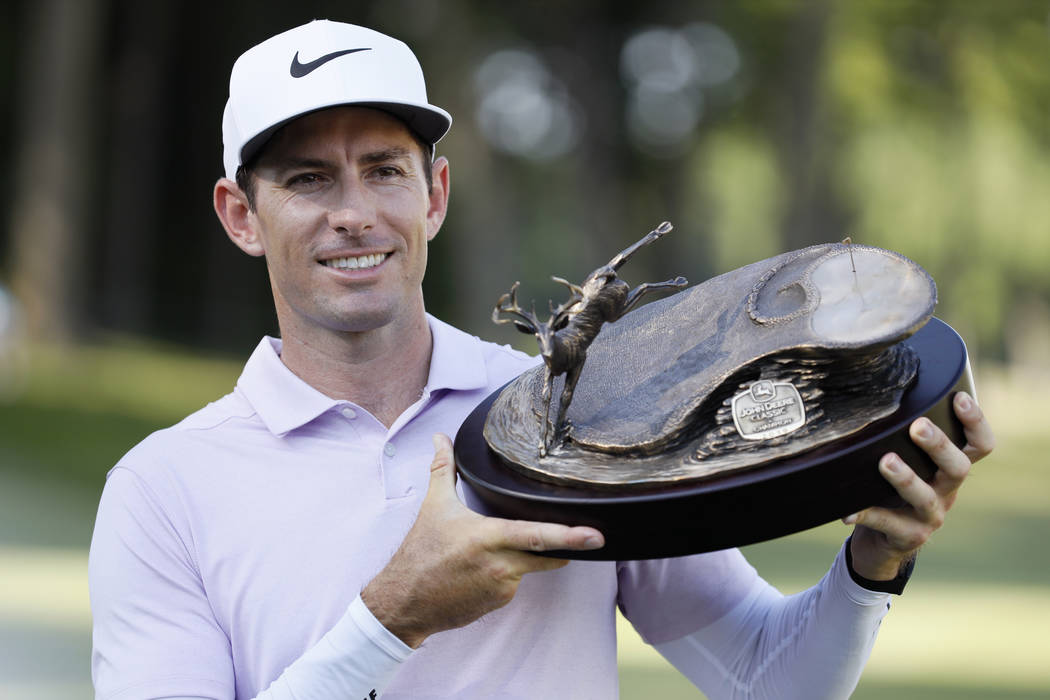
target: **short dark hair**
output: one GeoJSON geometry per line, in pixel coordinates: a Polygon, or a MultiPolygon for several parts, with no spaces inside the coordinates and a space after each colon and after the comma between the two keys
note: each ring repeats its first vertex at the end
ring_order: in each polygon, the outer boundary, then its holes
{"type": "MultiPolygon", "coordinates": [[[[260,158],[266,151],[273,139],[280,131],[279,129],[269,140],[256,150],[247,162],[238,166],[235,176],[236,183],[245,195],[251,212],[256,212],[256,181],[255,170],[260,158]]],[[[420,148],[424,174],[428,193],[433,190],[433,161],[435,154],[435,147],[428,143],[413,130],[409,128],[409,132],[420,148]]]]}

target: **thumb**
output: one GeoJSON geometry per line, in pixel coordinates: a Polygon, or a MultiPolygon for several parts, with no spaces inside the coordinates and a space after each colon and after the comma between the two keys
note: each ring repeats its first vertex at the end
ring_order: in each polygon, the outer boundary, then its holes
{"type": "Polygon", "coordinates": [[[430,467],[430,480],[429,493],[438,490],[455,493],[455,467],[451,441],[446,435],[438,433],[433,435],[432,439],[435,450],[435,454],[430,467]]]}

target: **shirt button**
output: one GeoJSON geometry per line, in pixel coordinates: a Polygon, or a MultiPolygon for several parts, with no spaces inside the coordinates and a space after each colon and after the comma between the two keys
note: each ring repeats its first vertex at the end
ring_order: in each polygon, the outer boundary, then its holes
{"type": "Polygon", "coordinates": [[[383,450],[385,455],[392,458],[396,453],[396,446],[392,443],[386,443],[383,450]]]}
{"type": "Polygon", "coordinates": [[[356,412],[353,408],[349,407],[345,407],[340,410],[343,416],[348,419],[352,419],[356,418],[356,412]]]}

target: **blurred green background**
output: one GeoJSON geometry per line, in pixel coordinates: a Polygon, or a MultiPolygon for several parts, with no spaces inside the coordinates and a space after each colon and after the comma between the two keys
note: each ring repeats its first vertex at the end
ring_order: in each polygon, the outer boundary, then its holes
{"type": "MultiPolygon", "coordinates": [[[[228,391],[260,334],[276,332],[264,266],[228,244],[210,209],[210,187],[221,174],[220,118],[230,66],[240,51],[274,33],[318,16],[366,24],[408,41],[426,68],[431,101],[452,111],[456,123],[438,150],[452,162],[453,194],[449,220],[432,246],[426,289],[430,311],[485,338],[518,341],[487,321],[492,302],[517,278],[524,298],[557,295],[548,275],[577,278],[666,218],[676,231],[624,270],[629,281],[685,275],[694,282],[781,251],[844,238],[898,250],[929,269],[939,286],[938,314],[964,335],[975,367],[980,398],[998,433],[1000,449],[976,469],[945,528],[923,554],[916,576],[886,622],[856,698],[1033,698],[1050,696],[1050,568],[1044,544],[1050,522],[1049,432],[1045,406],[1050,379],[1050,1],[859,2],[482,2],[478,0],[265,3],[102,0],[16,0],[0,5],[0,316],[0,698],[89,698],[90,615],[86,590],[86,549],[104,473],[133,443],[228,391]]],[[[759,570],[785,591],[801,590],[822,574],[847,531],[835,524],[748,549],[759,570]]],[[[625,627],[621,646],[623,698],[699,696],[625,627]]]]}

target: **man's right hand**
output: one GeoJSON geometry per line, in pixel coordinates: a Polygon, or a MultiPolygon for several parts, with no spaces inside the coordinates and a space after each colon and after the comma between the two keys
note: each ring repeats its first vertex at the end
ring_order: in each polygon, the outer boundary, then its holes
{"type": "Polygon", "coordinates": [[[431,634],[465,625],[511,601],[524,574],[555,569],[568,564],[567,560],[540,556],[533,553],[550,550],[591,550],[605,546],[601,533],[591,527],[571,527],[549,523],[507,520],[482,516],[470,510],[460,502],[455,489],[455,470],[450,439],[444,435],[434,435],[435,456],[431,466],[430,484],[416,521],[390,562],[361,592],[362,600],[381,624],[412,648],[416,648],[431,634]]]}

